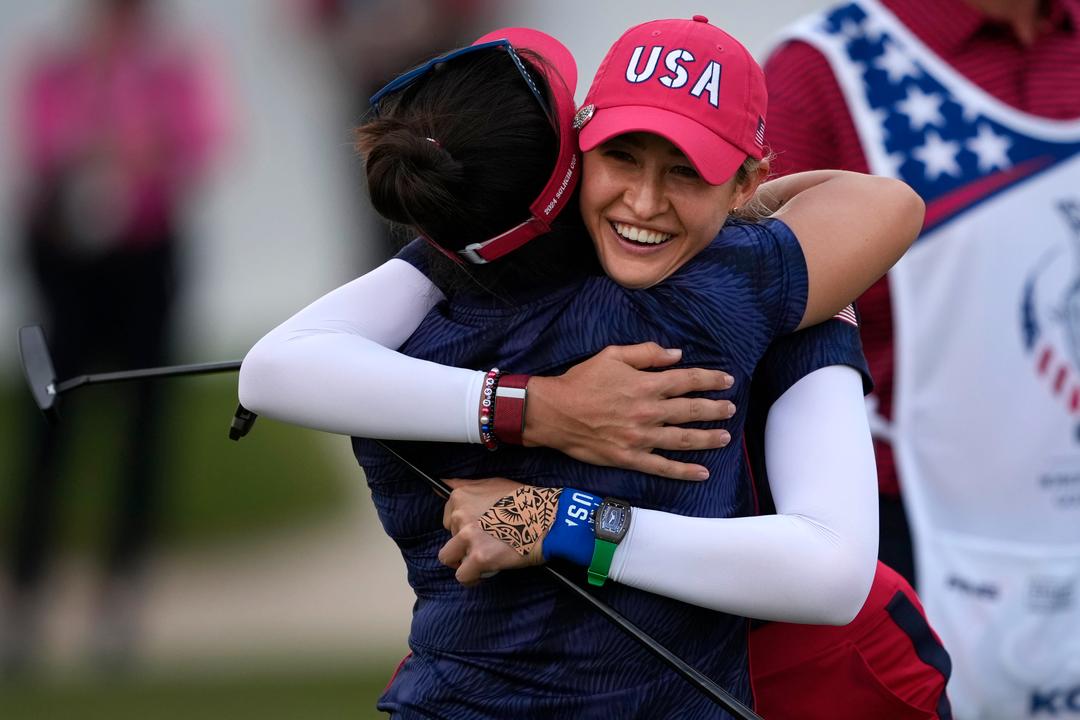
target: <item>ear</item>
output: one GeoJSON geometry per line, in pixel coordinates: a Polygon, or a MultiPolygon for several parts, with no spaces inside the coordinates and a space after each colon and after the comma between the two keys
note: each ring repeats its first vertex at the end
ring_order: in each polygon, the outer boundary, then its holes
{"type": "Polygon", "coordinates": [[[754,196],[758,188],[768,177],[770,169],[769,160],[766,158],[761,161],[758,166],[756,172],[751,175],[747,182],[737,187],[733,200],[736,208],[745,207],[754,196]]]}

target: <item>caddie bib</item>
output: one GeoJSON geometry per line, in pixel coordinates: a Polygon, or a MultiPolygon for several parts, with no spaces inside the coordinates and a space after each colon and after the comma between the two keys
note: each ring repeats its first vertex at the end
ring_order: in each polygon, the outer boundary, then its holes
{"type": "Polygon", "coordinates": [[[893,446],[905,503],[913,530],[919,590],[928,615],[954,660],[949,690],[957,719],[1080,718],[1080,122],[1042,119],[1006,106],[962,77],[874,0],[862,0],[814,15],[789,29],[782,39],[805,41],[825,54],[843,91],[872,173],[902,178],[927,201],[926,226],[919,240],[889,274],[894,321],[895,377],[892,419],[876,416],[872,397],[868,402],[873,428],[893,446]]]}

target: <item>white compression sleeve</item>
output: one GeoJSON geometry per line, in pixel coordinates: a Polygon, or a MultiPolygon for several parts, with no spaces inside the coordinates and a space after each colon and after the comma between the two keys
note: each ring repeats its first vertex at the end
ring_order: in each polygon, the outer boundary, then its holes
{"type": "Polygon", "coordinates": [[[628,533],[615,552],[611,577],[620,583],[701,606],[755,618],[818,624],[846,624],[858,613],[868,593],[876,567],[878,530],[876,469],[859,374],[848,366],[830,366],[811,373],[792,386],[771,408],[767,420],[765,446],[768,475],[778,515],[741,518],[694,518],[635,508],[628,533]]]}
{"type": "Polygon", "coordinates": [[[448,367],[402,355],[394,350],[406,340],[443,296],[427,277],[405,261],[393,259],[369,273],[325,295],[264,336],[247,354],[240,370],[239,395],[242,405],[257,413],[310,428],[349,435],[394,439],[479,443],[477,412],[485,372],[448,367]]]}

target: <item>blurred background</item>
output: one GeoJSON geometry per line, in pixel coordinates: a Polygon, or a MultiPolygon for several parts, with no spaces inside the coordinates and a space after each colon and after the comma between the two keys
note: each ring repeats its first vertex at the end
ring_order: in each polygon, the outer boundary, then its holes
{"type": "Polygon", "coordinates": [[[346,440],[261,420],[249,439],[234,444],[225,437],[235,402],[235,375],[83,389],[65,401],[60,431],[50,431],[34,408],[19,373],[15,335],[21,325],[43,322],[51,338],[58,375],[240,357],[263,333],[306,303],[386,259],[394,245],[364,204],[359,165],[350,148],[350,129],[366,111],[366,98],[398,71],[498,26],[521,24],[542,28],[566,42],[579,59],[581,100],[607,46],[629,25],[656,17],[706,14],[762,56],[775,32],[798,16],[827,4],[819,0],[773,0],[768,7],[671,0],[665,3],[490,0],[0,0],[0,339],[0,485],[0,546],[8,571],[0,581],[0,718],[182,717],[375,718],[374,701],[404,654],[412,597],[392,543],[383,536],[346,440]]]}

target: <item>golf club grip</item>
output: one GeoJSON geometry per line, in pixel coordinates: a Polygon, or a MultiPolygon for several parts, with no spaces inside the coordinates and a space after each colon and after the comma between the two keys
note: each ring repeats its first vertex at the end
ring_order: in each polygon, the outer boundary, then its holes
{"type": "MultiPolygon", "coordinates": [[[[703,693],[734,716],[743,720],[764,720],[744,705],[718,684],[684,661],[605,603],[549,565],[544,565],[544,569],[565,587],[598,611],[610,622],[668,665],[676,672],[703,693]]],[[[381,439],[374,442],[398,459],[418,476],[430,484],[441,497],[448,498],[452,490],[445,482],[432,476],[407,459],[381,439]]]]}

